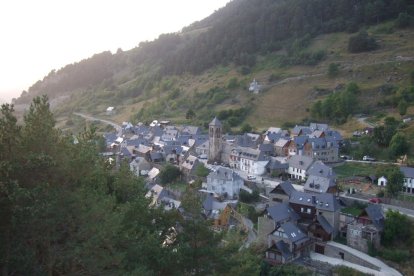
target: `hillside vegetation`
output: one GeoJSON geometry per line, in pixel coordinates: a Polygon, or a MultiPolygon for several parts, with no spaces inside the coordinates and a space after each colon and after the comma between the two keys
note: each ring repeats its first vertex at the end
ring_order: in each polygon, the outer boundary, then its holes
{"type": "Polygon", "coordinates": [[[52,99],[67,98],[55,110],[57,115],[64,118],[76,110],[102,116],[107,106],[115,106],[117,110],[114,121],[148,121],[161,118],[202,125],[225,109],[238,115],[224,118],[226,130],[238,129],[245,121],[259,130],[270,125],[289,125],[312,119],[338,124],[346,131],[363,126],[352,119],[353,115],[361,113],[375,114],[379,112],[399,115],[399,106],[407,109],[404,115],[411,113],[410,74],[413,70],[414,46],[413,16],[414,6],[409,0],[334,1],[306,0],[285,1],[281,0],[235,0],[209,17],[184,28],[181,32],[162,35],[154,41],[141,43],[138,47],[128,51],[119,50],[114,54],[104,52],[56,71],[52,70],[43,80],[36,83],[16,101],[17,105],[27,103],[36,95],[47,94],[52,99]],[[248,85],[255,77],[264,88],[258,96],[248,92],[248,85]],[[359,88],[346,97],[334,95],[337,91],[345,95],[350,82],[359,88]],[[331,106],[347,105],[353,108],[330,110],[322,107],[331,106]]]}

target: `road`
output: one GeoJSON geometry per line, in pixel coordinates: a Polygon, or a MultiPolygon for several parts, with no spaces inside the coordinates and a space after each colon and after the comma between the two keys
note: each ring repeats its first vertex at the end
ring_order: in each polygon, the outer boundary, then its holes
{"type": "Polygon", "coordinates": [[[118,124],[112,121],[107,120],[91,116],[92,115],[87,115],[82,113],[74,112],[73,114],[81,117],[87,120],[94,121],[99,121],[106,124],[110,125],[116,129],[117,133],[117,134],[120,138],[122,135],[122,129],[121,125],[118,124]]]}
{"type": "Polygon", "coordinates": [[[354,163],[372,164],[376,164],[391,165],[401,165],[398,163],[389,162],[381,161],[371,161],[355,160],[345,160],[345,162],[354,163]]]}
{"type": "MultiPolygon", "coordinates": [[[[406,208],[393,205],[383,204],[381,204],[385,212],[388,210],[398,211],[403,214],[407,215],[409,217],[414,219],[414,210],[406,208]]],[[[360,198],[354,197],[349,196],[344,193],[339,196],[341,197],[351,199],[359,201],[366,203],[369,203],[369,200],[360,198]]]]}

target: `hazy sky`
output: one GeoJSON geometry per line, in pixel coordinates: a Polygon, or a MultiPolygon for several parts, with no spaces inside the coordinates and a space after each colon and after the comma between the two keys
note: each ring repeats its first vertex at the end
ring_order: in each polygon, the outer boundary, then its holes
{"type": "Polygon", "coordinates": [[[226,4],[228,0],[123,0],[5,0],[0,2],[0,102],[16,97],[34,83],[45,76],[53,69],[59,69],[67,64],[79,61],[100,52],[107,50],[114,52],[119,48],[126,50],[130,49],[138,45],[140,41],[152,40],[162,33],[175,32],[195,21],[201,20],[226,4]]]}

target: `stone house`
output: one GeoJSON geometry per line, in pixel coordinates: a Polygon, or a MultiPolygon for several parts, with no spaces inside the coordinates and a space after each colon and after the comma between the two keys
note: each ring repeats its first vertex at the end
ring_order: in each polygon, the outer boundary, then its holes
{"type": "Polygon", "coordinates": [[[404,184],[403,191],[410,194],[414,194],[414,168],[408,167],[400,167],[400,171],[404,174],[404,184]]]}
{"type": "Polygon", "coordinates": [[[282,264],[290,262],[298,258],[309,255],[312,245],[312,240],[294,224],[290,221],[279,225],[268,235],[268,247],[265,254],[266,256],[266,260],[272,264],[282,264]]]}
{"type": "Polygon", "coordinates": [[[244,184],[244,180],[236,173],[231,169],[224,167],[219,166],[207,176],[206,188],[208,191],[227,198],[237,198],[239,194],[240,190],[244,184]]]}
{"type": "Polygon", "coordinates": [[[288,203],[291,195],[294,190],[295,190],[293,186],[290,181],[284,181],[286,182],[282,182],[269,192],[269,204],[271,205],[283,202],[288,203]]]}
{"type": "Polygon", "coordinates": [[[346,236],[347,240],[347,244],[352,247],[363,252],[368,253],[370,243],[376,248],[380,247],[381,235],[384,227],[384,223],[385,219],[382,210],[381,205],[377,204],[370,204],[356,219],[354,222],[347,225],[347,232],[346,236]]]}
{"type": "Polygon", "coordinates": [[[180,164],[180,169],[183,174],[187,179],[187,180],[191,180],[195,178],[196,174],[196,171],[197,167],[201,165],[197,157],[190,155],[180,164]]]}
{"type": "Polygon", "coordinates": [[[274,145],[275,151],[276,156],[288,156],[289,154],[289,146],[291,142],[291,140],[286,139],[282,138],[278,140],[277,140],[274,145]]]}

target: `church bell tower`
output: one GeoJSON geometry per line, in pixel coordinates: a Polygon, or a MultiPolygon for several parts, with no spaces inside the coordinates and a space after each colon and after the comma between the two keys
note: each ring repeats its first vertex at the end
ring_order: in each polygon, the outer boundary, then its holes
{"type": "Polygon", "coordinates": [[[215,117],[210,123],[209,126],[209,151],[208,160],[211,162],[221,162],[221,153],[222,131],[222,125],[220,121],[215,117]]]}

